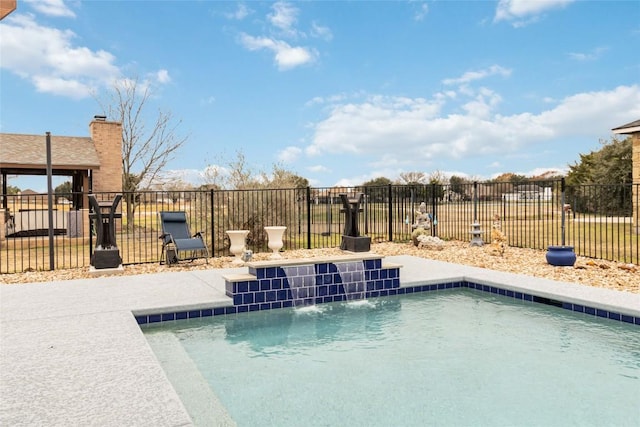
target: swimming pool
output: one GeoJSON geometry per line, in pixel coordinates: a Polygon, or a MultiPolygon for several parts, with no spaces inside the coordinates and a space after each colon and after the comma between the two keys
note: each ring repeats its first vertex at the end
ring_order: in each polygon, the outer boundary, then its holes
{"type": "Polygon", "coordinates": [[[304,311],[289,308],[196,319],[143,326],[143,331],[196,424],[206,425],[213,413],[202,408],[215,401],[241,426],[266,425],[290,426],[309,425],[569,425],[637,425],[640,403],[640,327],[465,288],[374,299],[368,304],[329,303],[304,311]]]}

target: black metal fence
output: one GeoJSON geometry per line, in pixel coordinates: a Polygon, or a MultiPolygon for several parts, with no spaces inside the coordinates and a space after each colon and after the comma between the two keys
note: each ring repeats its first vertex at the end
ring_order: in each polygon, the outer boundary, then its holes
{"type": "MultiPolygon", "coordinates": [[[[431,222],[431,234],[446,240],[470,241],[472,224],[478,223],[485,241],[489,241],[492,227],[499,225],[510,246],[545,250],[548,245],[572,245],[580,256],[640,264],[639,216],[640,204],[640,184],[564,186],[562,180],[527,183],[475,183],[455,185],[392,185],[377,187],[186,191],[124,193],[120,207],[123,218],[116,223],[116,239],[124,264],[159,262],[161,249],[159,211],[186,211],[192,233],[201,230],[214,257],[229,256],[229,241],[225,231],[237,229],[248,230],[247,247],[255,252],[268,252],[265,226],[282,225],[287,227],[284,237],[284,249],[339,247],[345,223],[339,193],[365,193],[359,221],[360,233],[371,237],[373,242],[408,242],[418,217],[420,204],[424,203],[431,222]]],[[[4,195],[0,220],[0,273],[88,267],[95,239],[87,210],[76,210],[73,205],[87,195],[71,194],[54,198],[49,210],[47,194],[4,195]]],[[[95,196],[101,200],[112,200],[116,194],[102,193],[95,196]]]]}

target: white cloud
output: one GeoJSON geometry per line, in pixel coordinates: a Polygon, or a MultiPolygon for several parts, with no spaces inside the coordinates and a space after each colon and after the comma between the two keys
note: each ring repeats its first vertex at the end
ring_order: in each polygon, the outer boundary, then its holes
{"type": "Polygon", "coordinates": [[[596,60],[600,58],[601,54],[607,50],[606,48],[597,48],[592,51],[593,52],[581,53],[569,53],[569,57],[572,59],[579,61],[589,61],[596,60]]]}
{"type": "Polygon", "coordinates": [[[156,72],[156,81],[159,83],[164,84],[168,83],[172,80],[171,79],[167,70],[166,69],[162,69],[156,72]]]}
{"type": "Polygon", "coordinates": [[[333,34],[329,27],[322,26],[318,24],[314,21],[313,23],[312,21],[311,35],[312,37],[319,38],[323,39],[327,41],[331,41],[333,38],[333,34]]]}
{"type": "Polygon", "coordinates": [[[237,6],[236,10],[230,13],[225,14],[226,19],[231,19],[240,21],[244,19],[253,12],[250,8],[248,8],[246,4],[242,3],[238,3],[237,6]]]}
{"type": "Polygon", "coordinates": [[[610,127],[616,124],[628,122],[632,117],[640,117],[640,85],[618,87],[612,90],[577,94],[563,99],[549,109],[538,113],[522,113],[505,116],[491,111],[501,98],[488,89],[480,89],[482,103],[477,99],[461,104],[467,109],[464,114],[441,115],[446,98],[435,97],[431,101],[419,98],[399,98],[372,96],[360,103],[346,103],[334,106],[328,113],[327,117],[315,125],[311,144],[304,149],[311,156],[351,154],[379,160],[374,166],[391,165],[405,165],[409,162],[425,165],[437,158],[458,159],[475,155],[517,153],[523,148],[557,139],[609,134],[610,127]]]}
{"type": "Polygon", "coordinates": [[[40,13],[51,16],[58,17],[76,17],[75,13],[65,5],[63,0],[20,0],[23,2],[30,5],[33,9],[40,13]]]}
{"type": "Polygon", "coordinates": [[[286,2],[280,1],[272,4],[273,13],[269,14],[267,17],[269,21],[272,25],[280,30],[285,34],[289,36],[295,36],[297,32],[293,27],[297,21],[298,9],[286,2]]]}
{"type": "Polygon", "coordinates": [[[307,168],[310,172],[317,173],[330,173],[331,171],[332,170],[323,165],[312,165],[307,168]]]}
{"type": "Polygon", "coordinates": [[[274,59],[277,65],[280,70],[285,70],[293,68],[315,61],[318,53],[313,49],[301,47],[294,47],[283,41],[273,39],[265,37],[255,37],[243,33],[240,37],[241,44],[250,51],[265,49],[272,51],[274,54],[274,59]]]}
{"type": "Polygon", "coordinates": [[[429,10],[428,4],[426,3],[421,3],[418,8],[414,15],[414,20],[419,21],[425,20],[424,19],[427,14],[429,10]]]}
{"type": "Polygon", "coordinates": [[[0,49],[2,53],[2,61],[0,66],[31,82],[40,91],[75,98],[89,97],[90,89],[98,85],[107,83],[120,75],[120,71],[114,63],[116,58],[110,53],[103,50],[93,51],[89,48],[73,44],[76,37],[74,32],[39,25],[31,15],[18,14],[11,15],[0,23],[0,49]]]}
{"type": "Polygon", "coordinates": [[[298,147],[290,146],[280,151],[277,157],[280,161],[287,163],[291,163],[297,160],[302,152],[302,150],[298,147]]]}
{"type": "Polygon", "coordinates": [[[537,20],[539,16],[545,12],[550,10],[562,8],[576,0],[499,0],[493,22],[510,21],[514,27],[521,27],[537,20]]]}
{"type": "Polygon", "coordinates": [[[441,82],[446,85],[465,84],[470,83],[474,81],[484,79],[493,76],[498,75],[504,77],[510,77],[512,70],[497,65],[493,65],[487,69],[475,71],[471,71],[464,73],[461,77],[445,79],[441,82]]]}

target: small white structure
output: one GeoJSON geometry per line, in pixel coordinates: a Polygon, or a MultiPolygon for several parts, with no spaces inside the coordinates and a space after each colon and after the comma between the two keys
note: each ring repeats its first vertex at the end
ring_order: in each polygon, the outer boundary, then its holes
{"type": "Polygon", "coordinates": [[[238,264],[244,264],[242,257],[244,255],[245,249],[246,238],[249,233],[249,230],[227,230],[226,232],[230,239],[230,246],[229,250],[235,257],[233,263],[238,264]]]}
{"type": "Polygon", "coordinates": [[[273,252],[271,256],[272,259],[278,259],[283,257],[278,253],[283,246],[283,234],[287,227],[285,226],[265,226],[264,228],[267,233],[268,237],[268,246],[273,252]]]}

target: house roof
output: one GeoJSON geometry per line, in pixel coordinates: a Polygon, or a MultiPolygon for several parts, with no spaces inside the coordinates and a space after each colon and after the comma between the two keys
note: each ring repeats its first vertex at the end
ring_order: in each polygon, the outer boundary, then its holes
{"type": "Polygon", "coordinates": [[[614,128],[611,130],[616,134],[627,134],[640,133],[640,120],[636,120],[627,124],[614,128]]]}
{"type": "MultiPolygon", "coordinates": [[[[46,169],[47,165],[46,144],[46,137],[42,135],[35,135],[0,133],[0,168],[16,173],[38,170],[46,169]]],[[[51,146],[52,168],[58,170],[76,170],[99,169],[100,163],[92,138],[84,137],[55,136],[51,135],[51,146]]]]}

